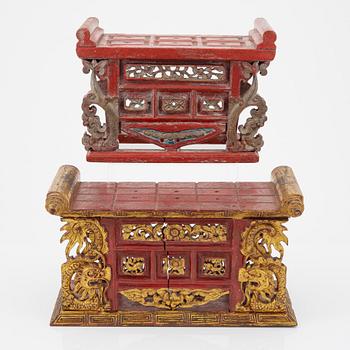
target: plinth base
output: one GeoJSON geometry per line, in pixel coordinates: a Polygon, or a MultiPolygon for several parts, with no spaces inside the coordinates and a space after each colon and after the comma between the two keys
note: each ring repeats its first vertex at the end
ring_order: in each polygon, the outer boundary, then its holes
{"type": "Polygon", "coordinates": [[[61,294],[58,296],[51,320],[50,325],[53,326],[142,326],[162,326],[203,327],[207,326],[214,327],[233,327],[244,326],[267,327],[277,326],[278,327],[292,327],[297,325],[296,319],[289,296],[287,291],[287,310],[285,313],[247,312],[204,312],[182,311],[119,311],[115,312],[101,311],[63,311],[61,307],[61,294]]]}
{"type": "Polygon", "coordinates": [[[192,151],[188,150],[170,151],[140,150],[117,150],[119,151],[107,152],[95,152],[91,151],[87,153],[86,161],[93,162],[112,162],[121,163],[125,162],[160,163],[253,163],[258,162],[259,156],[257,152],[236,152],[222,151],[200,150],[192,151]]]}

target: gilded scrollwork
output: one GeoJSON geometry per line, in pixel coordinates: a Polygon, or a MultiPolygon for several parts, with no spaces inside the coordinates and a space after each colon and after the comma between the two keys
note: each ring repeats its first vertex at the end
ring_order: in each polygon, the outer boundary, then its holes
{"type": "Polygon", "coordinates": [[[65,310],[106,310],[110,309],[110,305],[106,297],[106,291],[109,285],[111,278],[111,271],[110,267],[106,265],[105,255],[108,251],[107,238],[107,233],[97,220],[89,219],[63,219],[67,222],[61,229],[64,233],[60,242],[68,241],[65,252],[68,261],[61,266],[62,278],[62,284],[61,288],[62,294],[62,308],[65,310]]]}
{"type": "Polygon", "coordinates": [[[87,127],[87,131],[82,138],[82,142],[86,150],[103,151],[111,151],[118,148],[119,120],[119,116],[118,97],[111,97],[107,95],[102,87],[102,83],[106,78],[106,69],[108,64],[108,60],[91,60],[93,61],[83,60],[83,72],[87,74],[91,71],[90,85],[91,89],[83,99],[82,107],[83,113],[82,117],[83,125],[87,127]],[[105,113],[106,122],[102,124],[100,117],[96,115],[97,111],[96,105],[102,108],[105,113]]]}
{"type": "Polygon", "coordinates": [[[155,241],[160,241],[164,240],[173,241],[185,241],[204,242],[202,241],[218,242],[227,240],[227,229],[225,225],[219,224],[209,224],[205,225],[195,224],[174,224],[163,223],[159,224],[124,224],[121,231],[123,240],[155,241]]]}
{"type": "Polygon", "coordinates": [[[163,239],[163,235],[162,230],[163,224],[123,224],[121,230],[122,240],[143,241],[160,241],[163,239]]]}
{"type": "Polygon", "coordinates": [[[132,289],[121,291],[121,294],[131,301],[136,302],[142,305],[171,310],[175,310],[181,308],[190,308],[196,306],[204,305],[212,301],[216,300],[225,295],[229,294],[229,292],[221,289],[211,289],[207,290],[201,289],[187,289],[183,288],[173,289],[163,288],[157,289],[147,288],[145,289],[132,289]]]}
{"type": "Polygon", "coordinates": [[[286,268],[282,262],[284,251],[283,243],[288,244],[288,240],[283,231],[286,229],[280,221],[275,221],[263,220],[261,221],[253,221],[249,227],[242,233],[242,238],[241,251],[244,257],[244,267],[239,270],[238,280],[241,284],[242,292],[244,296],[242,302],[237,305],[237,311],[282,312],[284,312],[286,307],[286,268]]]}
{"type": "Polygon", "coordinates": [[[206,82],[225,81],[226,77],[226,71],[224,65],[180,65],[150,64],[146,63],[144,64],[127,64],[125,67],[125,74],[128,79],[163,80],[176,81],[202,81],[206,82]]]}
{"type": "Polygon", "coordinates": [[[263,145],[263,139],[261,135],[256,132],[262,127],[267,119],[266,115],[267,107],[265,100],[261,96],[257,94],[258,84],[257,74],[266,75],[269,62],[256,62],[252,63],[246,62],[241,62],[241,68],[243,81],[241,87],[241,98],[231,98],[229,102],[229,110],[227,132],[227,141],[226,145],[228,150],[253,151],[259,151],[263,145]],[[256,107],[250,110],[251,117],[247,118],[246,122],[242,125],[238,126],[240,114],[248,107],[256,107]],[[252,77],[252,83],[248,82],[252,77]]]}

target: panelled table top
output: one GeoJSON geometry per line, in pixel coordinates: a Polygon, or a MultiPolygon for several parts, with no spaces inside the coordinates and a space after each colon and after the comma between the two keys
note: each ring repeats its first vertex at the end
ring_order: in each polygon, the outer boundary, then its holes
{"type": "Polygon", "coordinates": [[[123,211],[212,211],[278,211],[280,207],[280,201],[274,183],[270,182],[245,182],[241,183],[225,182],[201,182],[197,183],[191,182],[162,182],[158,183],[150,182],[121,182],[117,183],[97,182],[80,182],[76,186],[70,205],[70,211],[104,211],[108,212],[123,211]]]}
{"type": "Polygon", "coordinates": [[[113,33],[114,34],[104,33],[103,29],[99,27],[98,18],[90,17],[84,23],[77,32],[78,43],[77,44],[77,52],[79,57],[92,59],[95,58],[107,58],[150,59],[154,58],[159,59],[207,59],[223,59],[234,60],[238,59],[249,60],[272,60],[275,55],[275,46],[276,34],[268,24],[265,19],[261,18],[256,19],[254,23],[254,28],[250,30],[248,35],[163,35],[141,34],[137,35],[113,33]]]}

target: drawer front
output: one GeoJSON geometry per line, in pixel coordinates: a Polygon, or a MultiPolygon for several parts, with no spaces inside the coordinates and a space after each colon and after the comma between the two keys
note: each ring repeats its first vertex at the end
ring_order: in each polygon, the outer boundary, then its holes
{"type": "Polygon", "coordinates": [[[197,118],[205,119],[214,118],[214,120],[226,120],[228,112],[228,93],[223,91],[221,92],[201,92],[193,90],[187,91],[176,91],[169,89],[164,91],[159,87],[158,89],[148,90],[139,90],[135,89],[131,90],[127,89],[120,92],[119,112],[122,119],[137,119],[162,118],[162,120],[184,120],[193,121],[197,118]]]}

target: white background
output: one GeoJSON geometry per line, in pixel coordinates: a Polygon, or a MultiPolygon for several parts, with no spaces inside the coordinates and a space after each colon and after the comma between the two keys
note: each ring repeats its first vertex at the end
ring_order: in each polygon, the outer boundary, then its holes
{"type": "Polygon", "coordinates": [[[5,349],[198,349],[313,349],[346,348],[349,341],[350,322],[349,219],[349,56],[350,8],[348,1],[189,1],[76,1],[2,1],[0,5],[1,114],[0,135],[1,150],[0,193],[1,237],[0,348],[5,349]],[[289,329],[215,328],[196,329],[192,328],[50,328],[48,324],[60,284],[60,265],[64,260],[64,247],[59,245],[59,218],[51,216],[44,210],[45,194],[58,168],[61,164],[73,164],[80,168],[83,180],[144,181],[264,181],[269,179],[271,170],[277,165],[288,165],[293,168],[305,196],[305,213],[287,223],[290,246],[286,250],[285,261],[288,267],[288,287],[299,323],[298,327],[289,329]],[[192,34],[245,34],[252,28],[254,17],[266,17],[278,35],[276,60],[270,65],[268,77],[260,77],[260,94],[267,99],[269,119],[262,131],[265,141],[258,164],[175,164],[97,164],[86,162],[84,149],[80,142],[83,131],[80,106],[82,97],[87,91],[89,77],[81,73],[81,64],[75,54],[75,31],[88,16],[97,16],[106,32],[192,34]]]}

